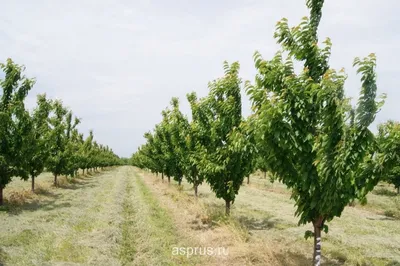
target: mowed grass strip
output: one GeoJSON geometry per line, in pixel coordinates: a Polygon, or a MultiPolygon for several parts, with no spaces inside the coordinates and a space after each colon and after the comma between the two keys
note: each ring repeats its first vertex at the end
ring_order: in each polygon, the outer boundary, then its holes
{"type": "Polygon", "coordinates": [[[123,221],[121,225],[122,235],[122,240],[121,247],[119,255],[120,260],[123,265],[125,265],[134,260],[135,255],[136,251],[135,246],[135,210],[133,204],[135,203],[131,200],[132,190],[132,185],[129,179],[125,191],[125,197],[123,203],[123,207],[122,211],[123,221]]]}
{"type": "Polygon", "coordinates": [[[123,204],[123,214],[124,220],[121,225],[122,231],[122,240],[120,252],[120,260],[122,265],[194,265],[197,260],[196,258],[190,258],[190,264],[186,257],[174,256],[172,254],[173,247],[185,246],[178,234],[177,229],[169,214],[165,209],[161,207],[157,199],[143,181],[136,171],[132,169],[135,173],[133,178],[128,179],[125,193],[125,198],[123,204]]]}

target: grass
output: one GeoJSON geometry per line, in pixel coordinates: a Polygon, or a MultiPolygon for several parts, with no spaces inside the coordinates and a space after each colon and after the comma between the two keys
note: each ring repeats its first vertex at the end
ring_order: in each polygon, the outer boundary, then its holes
{"type": "Polygon", "coordinates": [[[130,199],[132,188],[130,183],[127,184],[125,192],[126,196],[123,202],[123,221],[121,226],[122,232],[122,238],[121,249],[119,255],[120,260],[123,265],[133,261],[135,257],[136,250],[135,245],[135,236],[134,231],[135,227],[134,223],[135,223],[134,219],[135,211],[133,206],[134,202],[133,203],[130,199]]]}
{"type": "MultiPolygon", "coordinates": [[[[307,264],[311,261],[313,240],[304,240],[304,231],[313,229],[311,225],[297,226],[298,218],[293,215],[295,210],[288,190],[279,182],[272,183],[257,176],[251,176],[250,185],[244,184],[241,188],[235,202],[232,207],[232,216],[228,219],[224,218],[224,201],[216,198],[207,185],[199,186],[199,204],[204,206],[207,222],[215,227],[228,228],[231,232],[231,236],[241,240],[234,243],[235,248],[245,250],[240,258],[254,264],[294,265],[307,264]],[[258,246],[263,246],[263,252],[269,255],[268,259],[259,253],[250,250],[257,250],[258,246]]],[[[347,207],[342,216],[329,223],[330,230],[328,234],[323,234],[322,247],[325,265],[386,265],[400,260],[400,225],[397,220],[385,216],[385,214],[396,218],[400,197],[391,193],[381,192],[392,189],[386,184],[380,184],[375,191],[368,196],[368,203],[364,206],[358,203],[353,207],[347,207]]],[[[179,193],[183,194],[189,198],[193,198],[193,192],[190,184],[183,182],[181,192],[175,189],[179,193]]],[[[176,204],[185,209],[188,208],[183,200],[175,200],[178,196],[168,190],[168,194],[172,200],[172,204],[176,204]]],[[[153,181],[153,187],[161,184],[153,181]]]]}
{"type": "MultiPolygon", "coordinates": [[[[11,265],[52,265],[61,263],[92,264],[102,265],[106,264],[116,265],[118,261],[113,252],[117,244],[114,238],[110,238],[110,231],[116,234],[117,225],[110,224],[110,219],[116,216],[114,212],[120,204],[119,200],[113,201],[120,192],[116,185],[120,179],[113,179],[118,172],[110,174],[106,172],[92,177],[81,177],[76,179],[79,183],[74,184],[66,189],[52,187],[52,176],[48,174],[41,175],[37,180],[36,193],[22,196],[23,200],[18,200],[18,204],[6,204],[7,210],[0,212],[0,218],[2,222],[0,229],[0,264],[11,265]]],[[[14,181],[6,189],[6,196],[9,200],[11,195],[24,195],[31,183],[24,183],[19,180],[14,181]]]]}
{"type": "MultiPolygon", "coordinates": [[[[311,225],[297,226],[298,218],[293,215],[295,210],[288,190],[279,182],[271,183],[261,175],[252,176],[249,183],[242,186],[232,208],[230,218],[224,215],[224,201],[216,198],[206,183],[199,187],[199,197],[195,198],[192,186],[185,181],[180,186],[161,182],[161,178],[131,167],[120,167],[109,171],[68,180],[57,188],[52,186],[53,177],[48,173],[37,177],[36,193],[30,193],[30,182],[15,180],[5,190],[7,203],[0,211],[0,265],[51,265],[58,264],[91,265],[282,265],[309,265],[311,261],[313,241],[304,239],[304,231],[312,229],[311,225]],[[229,256],[173,256],[172,247],[223,247],[229,249],[229,256]]],[[[364,206],[357,202],[354,207],[347,207],[341,217],[329,222],[329,234],[323,234],[322,247],[324,265],[400,265],[400,198],[389,185],[382,183],[368,197],[368,202],[364,206]]]]}
{"type": "Polygon", "coordinates": [[[168,212],[160,205],[158,200],[149,189],[139,175],[135,174],[134,178],[134,185],[127,185],[126,200],[124,206],[124,211],[125,221],[122,228],[122,234],[126,237],[126,241],[123,241],[121,254],[122,256],[121,261],[125,264],[132,263],[129,265],[190,265],[181,257],[172,255],[172,248],[176,246],[184,246],[184,239],[177,233],[178,229],[173,222],[168,212]],[[126,251],[130,251],[134,250],[134,254],[126,251]]]}

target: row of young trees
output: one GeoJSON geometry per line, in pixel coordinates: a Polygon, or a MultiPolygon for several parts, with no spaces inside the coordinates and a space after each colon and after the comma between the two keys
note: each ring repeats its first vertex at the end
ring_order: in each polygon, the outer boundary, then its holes
{"type": "Polygon", "coordinates": [[[119,159],[109,147],[98,144],[93,138],[92,130],[85,140],[82,134],[78,132],[77,125],[81,122],[69,109],[64,106],[60,100],[48,100],[45,94],[37,96],[37,105],[33,111],[26,110],[24,103],[25,99],[35,83],[35,79],[28,79],[23,75],[24,67],[16,64],[9,58],[6,63],[0,65],[4,73],[4,79],[0,80],[1,91],[0,108],[0,205],[3,205],[3,190],[13,177],[19,177],[25,180],[31,178],[32,186],[34,192],[35,178],[45,170],[54,174],[54,185],[57,186],[57,177],[61,175],[76,176],[78,169],[93,169],[119,164],[119,159]]]}
{"type": "Polygon", "coordinates": [[[187,95],[192,111],[192,122],[188,121],[187,117],[183,115],[179,109],[179,102],[177,98],[171,99],[171,107],[162,112],[163,120],[155,128],[153,133],[149,132],[144,135],[147,141],[132,157],[132,163],[138,167],[145,168],[157,173],[161,173],[162,179],[166,175],[169,183],[172,176],[180,186],[183,176],[193,185],[196,197],[198,186],[205,180],[209,183],[216,196],[225,200],[226,206],[226,213],[229,214],[231,203],[233,203],[245,176],[249,175],[253,171],[252,167],[253,157],[255,150],[251,144],[251,137],[248,128],[248,122],[242,116],[240,87],[241,81],[238,75],[239,69],[239,63],[228,64],[224,63],[225,77],[209,83],[210,92],[208,96],[199,100],[194,92],[187,95]]]}
{"type": "Polygon", "coordinates": [[[195,93],[186,95],[192,110],[191,122],[180,112],[177,98],[172,99],[170,108],[162,112],[163,119],[153,131],[145,134],[147,141],[132,157],[132,164],[167,176],[169,181],[171,176],[180,183],[184,175],[193,186],[197,196],[197,187],[205,180],[209,183],[216,196],[225,200],[227,215],[245,177],[257,169],[268,171],[291,190],[300,224],[312,223],[314,231],[306,231],[306,237],[314,237],[314,264],[321,265],[321,230],[328,231],[326,223],[341,215],[344,208],[355,199],[363,200],[379,181],[386,177],[399,181],[400,127],[398,123],[389,122],[381,126],[377,137],[369,129],[384,101],[376,98],[376,59],[374,53],[363,59],[356,58],[353,63],[361,77],[360,95],[356,106],[352,106],[349,98],[345,98],[344,87],[346,76],[344,70],[337,71],[329,67],[331,44],[329,37],[320,45],[317,32],[322,14],[323,0],[306,0],[311,16],[303,18],[299,26],[290,28],[285,18],[278,22],[274,36],[281,48],[271,60],[265,60],[257,51],[254,56],[255,66],[258,72],[254,84],[247,82],[245,87],[252,103],[253,114],[246,118],[242,117],[240,92],[241,80],[238,75],[239,63],[224,64],[225,76],[209,84],[209,95],[198,100],[195,93]],[[294,68],[294,61],[302,63],[304,67],[298,74],[294,68]]]}

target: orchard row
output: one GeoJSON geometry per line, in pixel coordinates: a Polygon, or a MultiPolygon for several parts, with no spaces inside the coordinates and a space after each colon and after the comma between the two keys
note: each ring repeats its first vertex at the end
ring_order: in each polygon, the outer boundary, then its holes
{"type": "Polygon", "coordinates": [[[361,88],[357,105],[352,106],[349,98],[345,98],[344,87],[346,76],[343,70],[337,71],[329,67],[331,43],[329,38],[319,43],[317,32],[322,12],[323,0],[308,0],[307,5],[310,11],[310,18],[303,18],[299,26],[290,28],[285,18],[278,22],[274,36],[281,48],[271,60],[265,60],[257,51],[254,56],[257,73],[254,83],[246,82],[245,87],[252,104],[253,113],[248,117],[242,117],[241,94],[242,81],[239,75],[239,63],[224,64],[225,76],[209,83],[209,95],[199,100],[194,92],[187,95],[192,111],[191,122],[180,112],[178,98],[172,98],[171,107],[162,112],[162,121],[156,125],[153,131],[145,134],[146,142],[132,157],[133,164],[176,180],[180,184],[184,176],[194,187],[195,195],[199,185],[206,180],[218,198],[225,199],[227,216],[245,177],[257,170],[268,171],[272,177],[284,183],[291,191],[291,197],[295,203],[299,224],[312,223],[314,231],[306,231],[306,237],[314,237],[314,263],[319,266],[321,258],[321,231],[328,231],[327,222],[341,215],[344,208],[355,199],[363,200],[379,181],[386,178],[398,183],[400,144],[400,126],[395,121],[380,125],[378,137],[374,135],[369,128],[383,104],[383,99],[377,99],[376,72],[376,59],[374,53],[363,59],[357,58],[353,62],[361,78],[361,88]],[[294,68],[294,61],[301,62],[304,67],[298,74],[294,68]]]}
{"type": "Polygon", "coordinates": [[[53,100],[47,99],[45,94],[37,96],[37,105],[32,112],[26,109],[24,101],[36,81],[26,78],[23,74],[24,68],[16,64],[9,58],[6,63],[0,65],[4,75],[4,79],[0,81],[2,91],[0,102],[0,205],[3,205],[3,190],[12,178],[19,177],[25,180],[31,179],[33,192],[35,183],[35,178],[45,170],[51,172],[54,176],[54,185],[57,186],[57,176],[64,175],[74,177],[80,168],[84,170],[115,165],[121,162],[109,147],[101,145],[94,141],[93,132],[89,131],[89,135],[85,140],[82,133],[78,132],[77,125],[81,122],[69,109],[64,106],[60,100],[53,100]]]}

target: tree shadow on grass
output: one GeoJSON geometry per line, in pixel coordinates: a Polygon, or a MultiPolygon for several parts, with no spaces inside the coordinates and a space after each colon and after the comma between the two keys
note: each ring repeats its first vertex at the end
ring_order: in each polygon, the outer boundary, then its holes
{"type": "Polygon", "coordinates": [[[67,178],[63,177],[63,178],[59,180],[57,187],[57,188],[74,190],[84,188],[91,188],[97,185],[94,181],[93,183],[93,177],[91,176],[79,176],[77,177],[71,178],[67,178]]]}
{"type": "Polygon", "coordinates": [[[11,204],[7,203],[0,207],[0,212],[4,212],[8,213],[8,215],[12,216],[21,214],[21,213],[26,211],[31,212],[38,210],[48,211],[52,210],[71,206],[71,204],[67,202],[61,203],[57,203],[57,200],[61,197],[57,194],[52,193],[47,191],[46,195],[46,199],[35,199],[25,202],[18,204],[15,203],[11,204]]]}
{"type": "Polygon", "coordinates": [[[243,226],[249,230],[266,230],[274,228],[275,226],[279,221],[273,218],[272,216],[261,219],[257,219],[252,217],[242,216],[241,215],[238,219],[239,223],[243,226]]]}
{"type": "Polygon", "coordinates": [[[21,198],[16,201],[9,202],[6,200],[4,205],[0,207],[0,212],[4,212],[10,215],[18,215],[25,211],[32,211],[41,210],[48,211],[61,208],[71,207],[72,206],[69,202],[59,203],[57,202],[62,198],[62,194],[58,193],[55,193],[57,189],[62,189],[75,190],[83,188],[91,188],[96,186],[96,184],[88,180],[92,178],[81,178],[73,182],[69,182],[61,184],[55,188],[49,189],[38,186],[35,191],[35,195],[45,196],[42,198],[21,198]]]}
{"type": "Polygon", "coordinates": [[[372,193],[376,195],[387,196],[391,197],[395,197],[399,195],[397,192],[390,190],[386,188],[379,188],[372,191],[372,193]]]}
{"type": "MultiPolygon", "coordinates": [[[[194,193],[194,189],[192,188],[189,189],[191,190],[187,190],[185,191],[188,196],[193,198],[196,199],[196,197],[194,193]]],[[[197,198],[210,198],[210,194],[208,193],[198,192],[198,194],[197,198]]]]}
{"type": "Polygon", "coordinates": [[[96,186],[96,184],[92,182],[82,181],[84,182],[74,183],[60,184],[56,187],[62,189],[64,189],[75,190],[80,189],[84,187],[85,188],[92,188],[96,186]]]}

